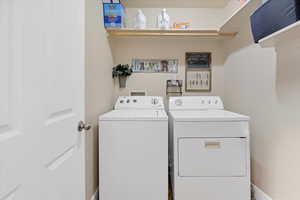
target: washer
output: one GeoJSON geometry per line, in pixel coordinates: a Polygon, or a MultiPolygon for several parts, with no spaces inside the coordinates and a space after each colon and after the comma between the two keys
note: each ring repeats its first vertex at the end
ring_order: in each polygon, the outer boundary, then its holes
{"type": "Polygon", "coordinates": [[[170,137],[170,151],[171,179],[174,197],[175,200],[250,200],[250,168],[249,133],[249,117],[230,112],[225,110],[222,101],[220,97],[198,96],[196,97],[171,97],[169,101],[169,115],[170,127],[169,131],[170,137]]]}
{"type": "Polygon", "coordinates": [[[163,97],[157,97],[143,96],[145,97],[131,96],[127,97],[123,96],[118,98],[116,105],[114,110],[99,117],[99,145],[100,156],[99,160],[100,170],[99,174],[100,178],[100,200],[106,200],[166,200],[168,197],[168,117],[164,109],[163,97]]]}

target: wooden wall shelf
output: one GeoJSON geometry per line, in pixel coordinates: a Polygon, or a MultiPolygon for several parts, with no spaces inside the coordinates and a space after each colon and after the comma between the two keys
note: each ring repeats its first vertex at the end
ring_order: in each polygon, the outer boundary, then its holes
{"type": "Polygon", "coordinates": [[[167,37],[176,37],[174,38],[180,37],[189,38],[193,37],[200,38],[230,38],[235,37],[236,33],[221,33],[217,30],[204,30],[206,29],[200,30],[191,29],[187,30],[181,30],[171,29],[167,30],[153,29],[146,29],[142,30],[132,29],[107,29],[108,35],[111,37],[156,37],[160,38],[167,37]]]}
{"type": "Polygon", "coordinates": [[[215,30],[205,29],[200,29],[178,30],[171,29],[169,30],[150,29],[140,30],[132,29],[128,28],[120,29],[107,29],[108,35],[111,37],[149,37],[164,38],[164,37],[187,38],[232,38],[236,36],[240,29],[243,24],[250,20],[251,15],[261,4],[261,0],[248,0],[244,5],[233,13],[220,27],[215,30]]]}

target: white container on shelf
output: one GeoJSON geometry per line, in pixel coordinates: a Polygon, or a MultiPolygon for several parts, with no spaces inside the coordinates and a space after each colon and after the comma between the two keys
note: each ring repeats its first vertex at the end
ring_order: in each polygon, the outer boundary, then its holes
{"type": "Polygon", "coordinates": [[[146,29],[146,25],[147,21],[146,17],[140,8],[139,10],[138,8],[138,12],[135,18],[135,29],[146,29]]]}
{"type": "Polygon", "coordinates": [[[161,14],[157,16],[157,28],[164,29],[169,29],[170,27],[170,18],[166,11],[165,7],[163,10],[162,8],[161,14]]]}

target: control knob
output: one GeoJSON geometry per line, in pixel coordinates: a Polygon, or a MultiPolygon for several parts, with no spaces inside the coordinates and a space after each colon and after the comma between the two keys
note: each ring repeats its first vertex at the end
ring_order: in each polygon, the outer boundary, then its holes
{"type": "Polygon", "coordinates": [[[183,103],[182,100],[178,99],[176,100],[175,101],[175,105],[178,106],[182,106],[183,103]]]}
{"type": "Polygon", "coordinates": [[[154,98],[151,100],[151,102],[153,105],[157,105],[159,103],[158,99],[154,98]]]}

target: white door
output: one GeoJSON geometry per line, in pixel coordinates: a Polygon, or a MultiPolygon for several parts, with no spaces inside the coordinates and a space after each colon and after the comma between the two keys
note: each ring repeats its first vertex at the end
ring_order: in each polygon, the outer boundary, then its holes
{"type": "Polygon", "coordinates": [[[84,141],[84,134],[77,131],[78,122],[84,118],[84,0],[0,0],[0,200],[85,200],[84,141]]]}

